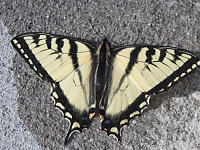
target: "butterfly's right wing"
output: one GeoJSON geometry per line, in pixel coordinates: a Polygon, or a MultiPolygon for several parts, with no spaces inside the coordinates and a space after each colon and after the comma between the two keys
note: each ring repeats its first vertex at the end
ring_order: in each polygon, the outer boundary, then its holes
{"type": "Polygon", "coordinates": [[[90,120],[94,113],[95,94],[94,89],[94,75],[96,66],[95,59],[95,49],[90,45],[86,43],[79,40],[75,40],[65,37],[51,34],[41,33],[27,33],[14,37],[11,42],[13,46],[35,72],[43,79],[51,83],[53,88],[51,95],[55,101],[55,106],[63,113],[64,117],[71,121],[70,129],[66,138],[66,143],[73,132],[81,132],[84,128],[88,128],[90,124],[90,120]]]}
{"type": "Polygon", "coordinates": [[[102,129],[107,132],[108,135],[114,135],[120,141],[120,131],[123,126],[128,124],[130,120],[137,116],[140,116],[144,110],[148,106],[150,97],[151,95],[160,93],[168,89],[177,83],[177,81],[186,75],[190,73],[196,68],[200,65],[200,60],[195,56],[189,52],[184,50],[171,47],[153,46],[135,46],[137,47],[118,48],[114,50],[113,60],[110,61],[111,66],[109,76],[110,74],[110,79],[108,83],[108,93],[106,93],[104,99],[106,103],[102,107],[105,109],[101,115],[102,121],[102,129]]]}

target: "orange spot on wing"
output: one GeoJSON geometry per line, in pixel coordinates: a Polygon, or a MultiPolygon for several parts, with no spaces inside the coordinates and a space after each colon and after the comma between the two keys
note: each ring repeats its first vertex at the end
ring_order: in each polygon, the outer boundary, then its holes
{"type": "Polygon", "coordinates": [[[101,123],[104,119],[104,116],[103,115],[99,115],[99,116],[101,120],[101,123]]]}
{"type": "Polygon", "coordinates": [[[95,114],[96,113],[90,113],[89,115],[89,119],[92,119],[95,114]]]}

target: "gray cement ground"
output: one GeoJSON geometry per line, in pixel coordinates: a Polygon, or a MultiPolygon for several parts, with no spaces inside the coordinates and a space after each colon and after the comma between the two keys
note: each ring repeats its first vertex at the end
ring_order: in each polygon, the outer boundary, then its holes
{"type": "Polygon", "coordinates": [[[108,37],[113,45],[130,45],[135,43],[140,44],[144,43],[173,46],[187,49],[195,53],[199,56],[200,48],[200,2],[195,0],[160,0],[156,1],[140,0],[117,0],[101,1],[81,0],[83,1],[59,0],[55,1],[51,0],[41,2],[37,1],[19,0],[4,0],[0,2],[0,150],[24,150],[31,149],[35,150],[75,149],[92,149],[159,150],[196,150],[200,149],[200,77],[200,72],[196,71],[170,90],[153,98],[148,110],[140,117],[131,122],[129,126],[123,129],[122,142],[118,143],[115,139],[109,137],[100,130],[100,120],[96,118],[89,129],[80,134],[75,135],[75,138],[65,149],[63,143],[69,127],[69,123],[63,119],[60,112],[53,107],[53,102],[50,97],[50,85],[39,78],[35,74],[15,51],[10,44],[11,37],[21,33],[28,32],[40,31],[77,37],[97,42],[101,41],[104,36],[108,37]],[[88,20],[88,19],[92,21],[92,27],[88,20]]]}

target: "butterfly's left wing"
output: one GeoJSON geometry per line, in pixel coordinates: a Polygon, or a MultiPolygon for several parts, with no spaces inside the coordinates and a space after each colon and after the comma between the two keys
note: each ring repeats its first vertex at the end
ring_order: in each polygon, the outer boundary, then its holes
{"type": "Polygon", "coordinates": [[[114,135],[120,141],[120,130],[123,126],[128,124],[130,120],[137,116],[141,115],[145,108],[148,106],[150,97],[152,94],[156,94],[166,90],[177,83],[177,81],[183,77],[187,74],[193,71],[196,67],[200,65],[199,59],[190,53],[186,51],[179,49],[169,47],[147,46],[138,46],[134,47],[120,48],[114,50],[113,58],[110,63],[111,67],[110,77],[111,81],[108,86],[108,93],[106,93],[104,98],[104,102],[106,102],[103,107],[105,111],[101,114],[102,122],[102,130],[106,131],[108,135],[114,135]]]}
{"type": "Polygon", "coordinates": [[[52,87],[51,95],[55,101],[55,105],[62,113],[64,117],[70,121],[70,128],[68,134],[66,138],[66,144],[73,132],[80,132],[84,129],[89,127],[91,118],[94,113],[94,109],[95,101],[94,78],[93,78],[95,70],[95,48],[89,44],[81,40],[80,40],[58,35],[43,33],[24,33],[26,34],[19,35],[12,39],[12,45],[23,58],[36,73],[38,75],[43,79],[51,83],[52,87]]]}

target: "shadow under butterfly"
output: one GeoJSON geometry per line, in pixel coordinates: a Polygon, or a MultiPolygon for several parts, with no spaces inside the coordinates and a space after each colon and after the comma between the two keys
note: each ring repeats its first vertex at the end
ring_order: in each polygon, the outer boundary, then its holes
{"type": "Polygon", "coordinates": [[[120,133],[122,128],[130,122],[134,118],[141,115],[143,111],[147,108],[151,96],[162,92],[168,89],[177,83],[181,78],[190,73],[196,68],[200,66],[200,59],[191,53],[185,50],[177,48],[164,46],[141,45],[112,48],[106,37],[97,47],[85,41],[64,36],[44,33],[26,33],[14,37],[11,42],[13,46],[35,72],[43,79],[51,83],[52,87],[51,97],[53,97],[55,106],[60,109],[64,117],[70,121],[70,128],[65,140],[65,144],[67,144],[75,132],[81,132],[90,126],[92,120],[95,116],[99,116],[101,120],[101,127],[108,135],[112,135],[121,141],[120,133]]]}

